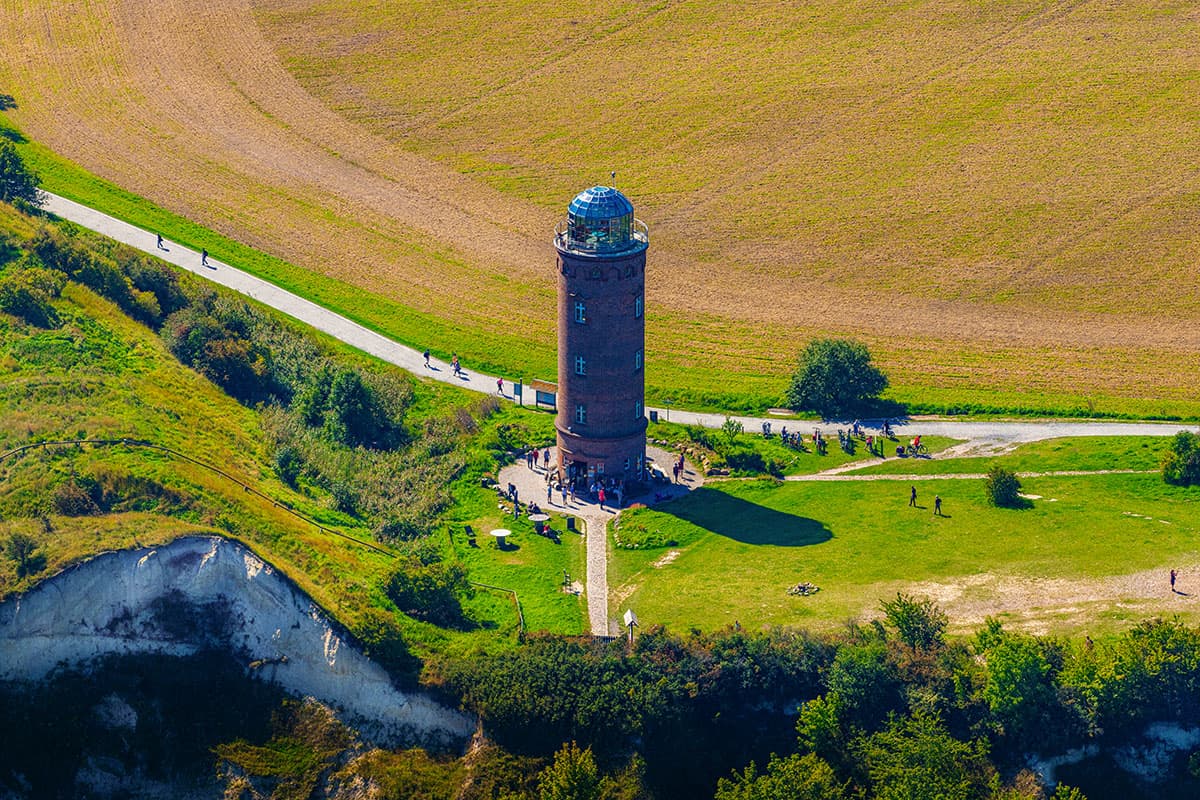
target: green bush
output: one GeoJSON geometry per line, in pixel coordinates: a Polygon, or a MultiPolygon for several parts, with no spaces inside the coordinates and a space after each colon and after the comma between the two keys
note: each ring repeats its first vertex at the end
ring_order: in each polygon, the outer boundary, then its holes
{"type": "Polygon", "coordinates": [[[412,617],[441,626],[461,625],[463,618],[460,596],[473,597],[473,590],[468,581],[465,570],[460,564],[447,564],[443,562],[425,563],[418,557],[408,557],[392,569],[384,584],[384,592],[400,611],[412,617]]]}
{"type": "Polygon", "coordinates": [[[101,510],[95,499],[91,495],[77,480],[69,479],[58,484],[54,489],[51,497],[54,509],[63,516],[76,517],[99,514],[101,510]]]}
{"type": "Polygon", "coordinates": [[[895,601],[881,601],[881,608],[885,614],[886,621],[895,629],[904,643],[916,650],[930,650],[940,648],[944,642],[944,635],[948,622],[946,614],[930,599],[918,600],[898,592],[895,601]]]}
{"type": "Polygon", "coordinates": [[[851,415],[864,410],[888,385],[887,377],[871,363],[871,356],[866,346],[856,341],[843,339],[818,339],[810,342],[800,356],[798,368],[794,374],[786,396],[788,406],[794,410],[816,412],[826,419],[851,415]]]}
{"type": "Polygon", "coordinates": [[[999,466],[994,466],[989,471],[985,480],[985,489],[988,501],[993,506],[1004,508],[1020,508],[1023,504],[1020,494],[1021,485],[1015,473],[999,466]]]}
{"type": "Polygon", "coordinates": [[[1187,431],[1180,431],[1173,438],[1169,449],[1164,453],[1162,461],[1162,472],[1164,480],[1169,483],[1183,486],[1200,485],[1200,435],[1187,431]]]}
{"type": "Polygon", "coordinates": [[[0,311],[13,315],[37,327],[48,329],[58,327],[61,319],[52,304],[52,299],[60,296],[64,283],[62,277],[49,270],[33,266],[23,267],[11,267],[0,274],[0,311]]]}

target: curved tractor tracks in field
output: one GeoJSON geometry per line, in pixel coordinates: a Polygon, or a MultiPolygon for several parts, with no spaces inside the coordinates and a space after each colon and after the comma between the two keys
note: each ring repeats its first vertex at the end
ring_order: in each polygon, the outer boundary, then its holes
{"type": "MultiPolygon", "coordinates": [[[[16,0],[0,5],[0,87],[18,98],[10,117],[31,137],[135,195],[289,262],[389,298],[403,298],[403,306],[472,331],[549,349],[553,343],[553,263],[550,230],[558,215],[429,159],[349,120],[312,95],[294,76],[314,65],[283,63],[256,18],[262,4],[247,0],[16,0]]],[[[988,358],[961,359],[959,351],[1003,357],[1026,344],[1035,361],[1029,371],[1053,376],[1055,385],[1136,396],[1142,379],[1186,398],[1191,384],[1190,356],[1200,344],[1200,327],[1188,324],[1162,325],[1147,315],[1092,314],[1061,308],[1048,312],[936,296],[915,287],[885,287],[902,294],[903,313],[856,290],[796,269],[779,271],[780,252],[770,243],[750,243],[733,257],[692,251],[688,227],[707,224],[676,210],[664,215],[655,246],[655,276],[649,300],[665,313],[651,322],[660,354],[685,372],[695,363],[737,370],[752,362],[759,373],[779,370],[787,353],[818,332],[889,338],[909,349],[959,364],[944,368],[948,376],[993,380],[988,358]],[[773,347],[755,350],[753,342],[774,336],[773,347]]],[[[1046,11],[971,48],[951,52],[927,74],[908,75],[883,103],[901,102],[923,86],[1069,13],[1075,3],[1051,3],[1046,11]]],[[[756,181],[753,165],[732,175],[734,181],[756,181]]]]}
{"type": "MultiPolygon", "coordinates": [[[[468,369],[456,376],[449,365],[434,358],[427,368],[421,354],[296,295],[210,257],[208,266],[202,266],[200,253],[169,241],[166,251],[158,249],[156,235],[50,193],[45,204],[48,211],[253,298],[338,339],[419,376],[456,385],[474,391],[513,397],[513,383],[468,369]]],[[[1025,442],[1068,436],[1170,435],[1187,428],[1178,424],[1075,422],[960,422],[928,420],[894,424],[901,437],[918,434],[943,436],[967,440],[953,449],[959,454],[994,453],[1025,442]]],[[[607,573],[607,528],[609,514],[583,499],[571,509],[587,520],[587,598],[590,626],[595,635],[610,635],[607,573]]],[[[866,466],[860,463],[796,480],[919,480],[977,476],[844,475],[845,470],[866,466]]],[[[508,467],[500,481],[521,483],[521,497],[537,498],[545,483],[534,473],[525,474],[524,468],[508,467]]],[[[727,416],[674,410],[670,411],[671,421],[720,428],[727,416]]],[[[760,430],[765,418],[734,416],[748,430],[760,430]]],[[[703,485],[703,476],[689,465],[687,488],[703,485]]]]}

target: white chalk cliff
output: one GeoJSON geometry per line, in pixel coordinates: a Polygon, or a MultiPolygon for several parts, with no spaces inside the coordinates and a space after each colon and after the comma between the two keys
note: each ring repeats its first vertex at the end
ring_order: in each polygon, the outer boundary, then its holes
{"type": "Polygon", "coordinates": [[[258,662],[253,673],[297,695],[311,696],[341,712],[343,718],[373,740],[385,744],[416,743],[451,745],[470,737],[475,720],[422,694],[398,691],[385,671],[344,640],[338,629],[305,594],[241,544],[214,537],[186,537],[157,548],[103,554],[47,580],[24,595],[0,605],[0,681],[39,681],[59,665],[84,666],[103,656],[135,654],[190,655],[204,649],[223,648],[250,662],[258,662]]]}

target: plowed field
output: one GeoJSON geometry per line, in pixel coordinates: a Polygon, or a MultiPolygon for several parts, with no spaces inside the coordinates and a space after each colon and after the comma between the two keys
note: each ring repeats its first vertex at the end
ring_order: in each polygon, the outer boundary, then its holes
{"type": "Polygon", "coordinates": [[[807,337],[819,333],[851,334],[869,342],[902,396],[1041,404],[1041,398],[1086,397],[1115,408],[1127,400],[1148,413],[1194,401],[1200,378],[1200,127],[1194,123],[1200,79],[1200,12],[1187,2],[1005,2],[623,3],[368,3],[338,0],[6,0],[0,7],[0,89],[18,103],[6,115],[29,136],[125,189],[258,248],[455,324],[475,338],[475,356],[545,371],[553,365],[553,225],[574,192],[619,170],[618,180],[652,228],[648,381],[658,391],[781,390],[795,353],[807,337]]]}

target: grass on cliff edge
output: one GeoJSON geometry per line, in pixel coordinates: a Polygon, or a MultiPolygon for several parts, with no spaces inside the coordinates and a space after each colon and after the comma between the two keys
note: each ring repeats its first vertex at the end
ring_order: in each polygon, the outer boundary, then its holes
{"type": "MultiPolygon", "coordinates": [[[[33,450],[0,465],[0,539],[19,531],[35,538],[45,567],[22,578],[9,558],[0,558],[0,597],[17,592],[71,564],[105,550],[157,545],[181,535],[214,533],[242,541],[275,566],[353,631],[372,608],[394,616],[406,640],[420,653],[510,646],[518,619],[509,594],[481,589],[467,605],[468,616],[479,623],[475,631],[447,631],[395,614],[377,586],[393,559],[346,539],[330,536],[213,472],[160,452],[120,445],[112,447],[67,447],[33,450]],[[67,517],[53,513],[48,494],[62,478],[75,473],[139,490],[106,515],[67,517]]],[[[268,497],[291,506],[321,524],[355,538],[372,542],[372,532],[362,522],[334,510],[323,492],[296,493],[277,479],[256,411],[237,404],[208,381],[178,363],[155,334],[85,288],[70,283],[57,306],[66,323],[58,330],[40,330],[0,314],[0,451],[32,441],[123,438],[147,439],[219,467],[268,497]]],[[[544,587],[546,577],[579,569],[580,557],[571,547],[530,548],[523,569],[499,569],[491,563],[471,564],[471,579],[517,590],[529,629],[574,633],[583,625],[578,599],[544,587]]],[[[446,413],[465,400],[461,390],[419,383],[410,419],[446,413]]],[[[473,463],[490,464],[485,440],[494,427],[529,416],[511,407],[494,415],[475,438],[473,463]]],[[[23,237],[31,232],[32,222],[0,203],[0,228],[23,237]]],[[[455,495],[469,506],[488,494],[463,480],[455,495]]]]}

